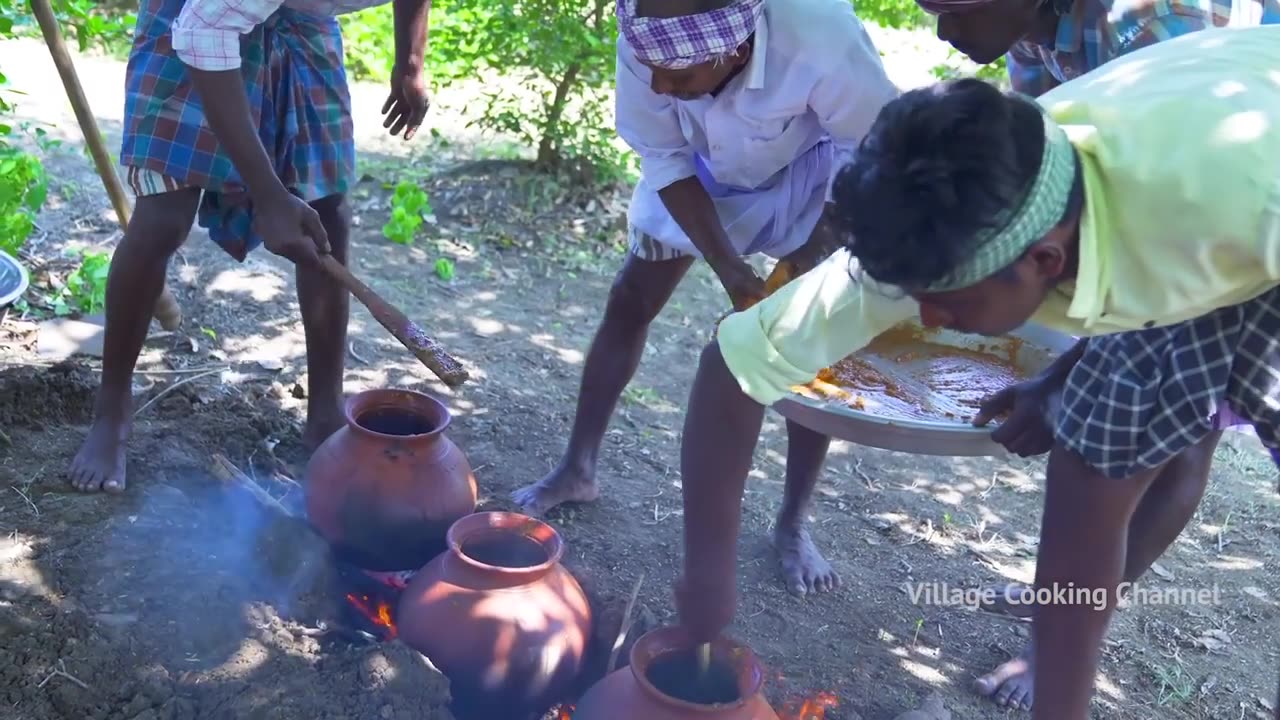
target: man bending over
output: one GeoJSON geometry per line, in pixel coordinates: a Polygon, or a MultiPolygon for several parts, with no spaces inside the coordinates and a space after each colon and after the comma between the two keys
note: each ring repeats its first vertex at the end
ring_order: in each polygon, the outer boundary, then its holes
{"type": "MultiPolygon", "coordinates": [[[[589,502],[598,498],[597,461],[605,431],[621,393],[634,375],[645,346],[648,329],[698,256],[706,260],[736,308],[742,309],[765,295],[765,285],[744,258],[759,252],[781,260],[770,283],[807,270],[836,249],[834,236],[823,218],[833,172],[858,143],[881,108],[897,94],[872,43],[847,0],[619,0],[616,111],[618,133],[642,158],[642,174],[629,209],[630,250],[614,283],[584,367],[576,415],[565,456],[549,476],[513,495],[526,511],[538,515],[563,502],[589,502]]],[[[805,514],[829,446],[828,438],[789,421],[785,491],[774,535],[788,589],[799,594],[832,589],[839,578],[818,551],[805,528],[805,514]]]]}
{"type": "Polygon", "coordinates": [[[1036,720],[1085,720],[1104,636],[1125,569],[1127,543],[1140,503],[1161,481],[1161,470],[1213,434],[1227,408],[1254,427],[1266,447],[1280,448],[1280,76],[1280,26],[1205,30],[1139,50],[1032,100],[974,80],[952,81],[908,93],[885,108],[853,161],[836,179],[834,221],[849,247],[763,302],[722,322],[718,342],[705,350],[691,398],[682,451],[686,546],[685,569],[677,593],[682,619],[699,639],[711,638],[733,619],[736,540],[743,484],[764,408],[900,321],[917,315],[924,325],[998,337],[1030,321],[1091,340],[1069,372],[1056,410],[1035,586],[1107,592],[1107,604],[1045,604],[1034,607],[1036,720]]]}

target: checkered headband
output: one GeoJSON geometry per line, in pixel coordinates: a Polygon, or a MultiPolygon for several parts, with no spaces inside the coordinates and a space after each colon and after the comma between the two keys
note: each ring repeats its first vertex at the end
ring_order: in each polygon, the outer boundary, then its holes
{"type": "Polygon", "coordinates": [[[681,69],[713,61],[732,53],[751,36],[763,11],[764,0],[734,0],[724,7],[709,12],[668,18],[636,17],[636,6],[639,0],[617,0],[617,15],[620,31],[643,63],[666,69],[681,69]]]}

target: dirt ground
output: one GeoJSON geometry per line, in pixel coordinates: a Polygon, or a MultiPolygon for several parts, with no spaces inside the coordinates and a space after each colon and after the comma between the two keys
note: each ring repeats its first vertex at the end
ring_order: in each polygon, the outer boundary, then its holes
{"type": "MultiPolygon", "coordinates": [[[[71,493],[63,475],[85,431],[98,374],[91,358],[56,366],[34,355],[30,326],[11,316],[0,329],[0,697],[4,716],[30,719],[165,720],[171,718],[445,718],[446,684],[421,658],[401,646],[340,643],[312,633],[332,602],[306,572],[279,573],[271,518],[209,474],[214,452],[249,470],[273,455],[295,462],[304,401],[292,390],[305,374],[301,328],[287,266],[262,252],[239,266],[195,232],[169,275],[187,318],[181,331],[149,341],[138,378],[141,402],[160,397],[136,418],[127,492],[115,498],[71,493]]],[[[356,92],[367,179],[357,192],[356,272],[430,330],[473,370],[473,382],[453,392],[436,382],[361,309],[354,311],[346,389],[394,386],[421,389],[444,399],[456,415],[450,434],[476,468],[485,508],[510,508],[509,492],[546,474],[563,450],[585,353],[617,263],[625,194],[594,194],[531,175],[510,159],[460,165],[483,155],[465,129],[464,96],[441,94],[436,138],[409,152],[377,138],[381,87],[356,92]],[[429,193],[438,220],[414,246],[392,245],[379,232],[387,213],[385,184],[411,171],[429,193]],[[441,256],[457,264],[453,280],[439,281],[431,269],[441,256]]],[[[938,690],[955,719],[1017,716],[972,694],[970,681],[1019,649],[1029,633],[1026,623],[951,607],[912,603],[907,583],[937,583],[956,588],[1031,577],[1043,484],[1042,463],[916,456],[836,443],[811,512],[816,539],[845,581],[838,592],[800,601],[783,590],[767,539],[780,497],[786,441],[780,417],[769,415],[748,489],[741,549],[741,603],[733,633],[759,653],[771,671],[766,691],[776,706],[826,690],[840,698],[827,720],[888,720],[938,690]]],[[[1221,448],[1208,496],[1185,533],[1145,581],[1150,588],[1219,589],[1217,605],[1133,606],[1118,614],[1109,635],[1094,715],[1107,720],[1268,718],[1276,687],[1279,530],[1274,470],[1246,437],[1221,448]]],[[[567,563],[597,600],[613,609],[644,573],[640,596],[646,625],[674,620],[669,591],[680,559],[679,434],[697,353],[725,302],[704,268],[696,270],[656,322],[644,360],[615,417],[602,458],[603,497],[595,504],[554,510],[549,518],[568,542],[567,563]]],[[[84,154],[71,145],[50,155],[57,192],[29,250],[39,283],[67,271],[64,248],[113,244],[119,237],[84,154]]],[[[79,63],[110,138],[118,131],[120,63],[83,57],[79,63]]],[[[28,57],[14,81],[31,89],[56,86],[37,44],[0,45],[0,64],[28,57]]],[[[21,111],[75,135],[62,97],[34,92],[21,111]]],[[[316,552],[304,542],[289,552],[316,552]]]]}

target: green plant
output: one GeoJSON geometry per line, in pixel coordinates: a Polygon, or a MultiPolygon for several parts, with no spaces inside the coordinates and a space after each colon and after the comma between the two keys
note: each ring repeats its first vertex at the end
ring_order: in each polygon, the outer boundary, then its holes
{"type": "Polygon", "coordinates": [[[434,269],[437,276],[444,281],[449,281],[455,276],[455,267],[453,262],[446,258],[439,258],[435,263],[434,269]]]}
{"type": "Polygon", "coordinates": [[[525,92],[512,92],[509,85],[485,91],[483,116],[475,122],[482,129],[511,134],[536,148],[536,164],[545,169],[560,169],[579,160],[606,180],[623,178],[634,160],[619,149],[611,117],[612,93],[617,27],[611,0],[526,0],[520,3],[493,3],[486,0],[450,0],[443,4],[445,14],[432,30],[432,74],[437,81],[446,84],[484,72],[499,73],[516,82],[525,92]]]}
{"type": "Polygon", "coordinates": [[[384,235],[393,242],[406,245],[413,242],[419,227],[423,224],[425,217],[431,215],[432,211],[428,196],[419,186],[410,181],[401,181],[396,185],[391,202],[391,216],[383,228],[384,235]]]}
{"type": "Polygon", "coordinates": [[[67,278],[66,283],[54,299],[54,310],[56,315],[62,316],[74,313],[90,315],[103,311],[105,305],[106,285],[111,261],[109,253],[97,251],[86,251],[81,254],[81,263],[67,278]]]}
{"type": "MultiPolygon", "coordinates": [[[[35,219],[47,199],[48,181],[43,165],[38,157],[18,145],[19,138],[26,134],[32,136],[43,151],[52,145],[47,139],[43,130],[16,132],[12,125],[3,120],[14,112],[13,99],[17,91],[6,90],[7,79],[0,71],[0,249],[15,255],[25,244],[35,227],[35,219]]],[[[52,0],[52,6],[63,31],[76,40],[81,51],[95,44],[118,43],[127,38],[133,21],[130,12],[103,12],[90,0],[52,0]]],[[[26,0],[0,0],[0,41],[37,32],[26,0]]]]}

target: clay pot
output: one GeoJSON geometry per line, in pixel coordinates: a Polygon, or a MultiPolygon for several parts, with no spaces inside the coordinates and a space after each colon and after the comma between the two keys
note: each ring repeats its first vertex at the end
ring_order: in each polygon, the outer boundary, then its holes
{"type": "Polygon", "coordinates": [[[314,454],[307,468],[306,504],[309,521],[331,545],[338,559],[364,569],[379,571],[417,570],[445,549],[446,534],[452,523],[476,510],[477,486],[467,458],[445,434],[452,418],[446,406],[423,393],[398,389],[379,389],[360,393],[348,399],[345,409],[347,425],[328,438],[314,454]]]}
{"type": "Polygon", "coordinates": [[[572,720],[779,720],[762,693],[764,669],[750,650],[724,637],[712,643],[711,669],[704,677],[699,670],[694,644],[682,628],[668,627],[654,630],[638,639],[631,649],[629,666],[610,674],[593,686],[576,705],[572,720]]]}
{"type": "Polygon", "coordinates": [[[591,610],[581,586],[560,563],[565,548],[561,537],[547,524],[520,514],[484,511],[459,520],[448,531],[449,551],[433,560],[414,577],[402,594],[395,619],[403,641],[429,658],[449,678],[456,705],[477,717],[519,717],[521,712],[538,713],[565,698],[581,670],[590,637],[591,610]]]}

